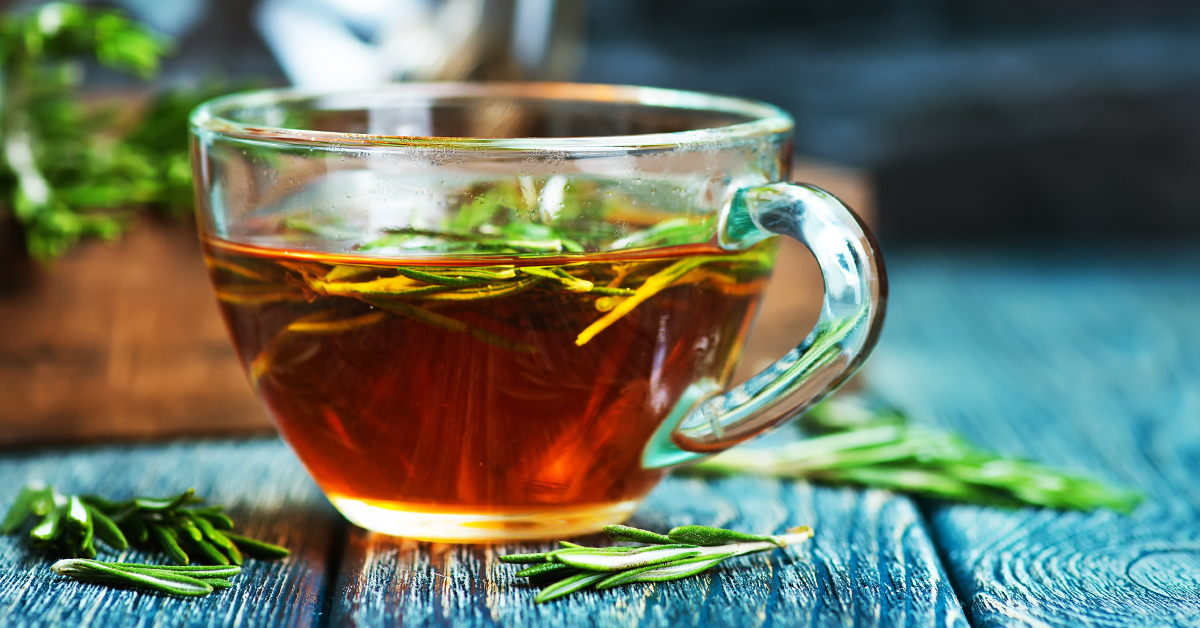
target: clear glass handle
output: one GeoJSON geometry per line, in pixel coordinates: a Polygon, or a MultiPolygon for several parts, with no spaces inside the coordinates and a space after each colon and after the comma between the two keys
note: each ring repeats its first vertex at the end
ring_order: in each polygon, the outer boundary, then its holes
{"type": "Polygon", "coordinates": [[[690,386],[644,450],[642,463],[645,468],[658,468],[685,463],[724,450],[799,415],[831,393],[854,374],[876,343],[884,316],[887,294],[886,272],[876,242],[858,217],[827,191],[808,185],[781,183],[739,190],[721,221],[720,242],[725,249],[743,249],[771,236],[784,235],[797,239],[811,250],[821,268],[825,289],[823,308],[817,325],[804,341],[768,368],[723,395],[719,383],[708,378],[690,386]]]}

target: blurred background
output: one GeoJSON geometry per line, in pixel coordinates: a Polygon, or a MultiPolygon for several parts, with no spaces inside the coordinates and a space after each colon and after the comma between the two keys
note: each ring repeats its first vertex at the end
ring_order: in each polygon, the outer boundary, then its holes
{"type": "MultiPolygon", "coordinates": [[[[158,80],[168,84],[194,84],[216,71],[229,78],[336,89],[399,79],[532,79],[634,84],[711,91],[765,100],[789,110],[797,120],[796,149],[804,157],[868,170],[874,182],[883,238],[891,242],[1055,236],[1136,237],[1200,233],[1200,28],[1200,4],[1183,0],[765,0],[391,0],[126,0],[112,3],[179,42],[158,80]]],[[[107,86],[130,80],[108,71],[88,75],[88,85],[107,86]]]]}
{"type": "MultiPolygon", "coordinates": [[[[886,251],[931,244],[960,246],[1039,245],[1107,246],[1124,241],[1194,238],[1200,231],[1200,3],[1175,0],[514,0],[121,0],[86,5],[122,10],[130,19],[171,38],[157,72],[139,75],[82,56],[71,79],[85,100],[145,105],[151,92],[213,93],[249,86],[360,87],[400,80],[559,80],[647,85],[715,92],[765,100],[790,111],[796,120],[797,177],[825,185],[871,218],[886,251]]],[[[18,269],[0,277],[0,394],[11,401],[0,412],[0,443],[125,435],[155,435],[268,426],[237,369],[212,301],[188,222],[148,214],[115,245],[91,244],[53,253],[54,262],[32,262],[18,226],[0,210],[0,265],[18,269]]],[[[810,326],[814,299],[769,295],[744,371],[777,356],[810,326]]],[[[0,2],[5,16],[29,15],[41,2],[0,2]]],[[[176,124],[156,150],[168,151],[185,131],[176,124]]],[[[117,230],[78,227],[75,234],[114,236],[117,230]]],[[[820,284],[809,268],[800,280],[820,284]]]]}

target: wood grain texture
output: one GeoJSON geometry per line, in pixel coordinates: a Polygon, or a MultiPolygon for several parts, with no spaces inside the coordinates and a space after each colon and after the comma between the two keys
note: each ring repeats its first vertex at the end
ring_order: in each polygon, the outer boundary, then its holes
{"type": "Polygon", "coordinates": [[[551,545],[455,546],[412,542],[351,529],[333,604],[330,625],[367,627],[402,626],[666,626],[967,626],[912,503],[884,492],[815,488],[805,483],[756,478],[703,479],[673,477],[656,489],[635,516],[632,524],[662,531],[685,524],[715,525],[756,532],[780,532],[795,525],[812,524],[817,534],[809,544],[733,560],[701,576],[669,583],[632,585],[603,592],[590,591],[538,606],[532,602],[537,590],[511,575],[520,568],[498,562],[495,555],[547,548],[551,545]]]}
{"type": "Polygon", "coordinates": [[[266,415],[259,407],[240,368],[218,312],[191,223],[143,219],[119,243],[89,242],[47,268],[31,267],[24,286],[0,294],[0,428],[0,444],[212,433],[263,431],[272,429],[266,415]]]}
{"type": "Polygon", "coordinates": [[[936,542],[975,626],[1200,626],[1200,254],[1149,248],[1101,254],[1081,250],[964,254],[923,253],[889,257],[893,298],[882,342],[868,369],[868,382],[883,396],[925,418],[959,430],[981,445],[1143,489],[1149,499],[1129,518],[1106,511],[1087,514],[1028,509],[1015,511],[965,506],[930,505],[929,514],[936,542]]]}
{"type": "MultiPolygon", "coordinates": [[[[327,559],[343,531],[340,519],[284,444],[274,438],[239,442],[205,442],[136,447],[103,447],[0,454],[0,505],[6,509],[26,481],[41,479],[66,492],[102,492],[113,497],[168,494],[192,487],[212,502],[226,504],[241,533],[289,547],[293,555],[281,561],[247,560],[244,571],[233,579],[235,587],[197,599],[183,599],[79,583],[53,574],[49,568],[52,560],[31,548],[26,534],[0,536],[0,624],[6,628],[50,626],[74,627],[225,626],[322,626],[327,598],[327,559]]],[[[101,553],[103,560],[165,561],[164,554],[130,551],[119,554],[101,553]]]]}

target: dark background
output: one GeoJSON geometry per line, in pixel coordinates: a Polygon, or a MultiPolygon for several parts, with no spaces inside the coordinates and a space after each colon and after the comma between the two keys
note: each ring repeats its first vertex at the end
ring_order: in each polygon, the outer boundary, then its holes
{"type": "MultiPolygon", "coordinates": [[[[797,120],[797,152],[804,156],[868,169],[875,182],[882,238],[890,242],[965,241],[980,242],[1065,237],[1102,240],[1200,236],[1200,3],[1177,0],[671,0],[592,0],[588,6],[586,57],[576,77],[579,81],[637,84],[719,92],[761,99],[787,108],[797,120]]],[[[191,82],[216,67],[229,76],[286,82],[252,24],[254,2],[211,0],[198,24],[180,38],[180,54],[169,62],[164,81],[191,82]]],[[[100,73],[93,82],[117,80],[100,73]]]]}

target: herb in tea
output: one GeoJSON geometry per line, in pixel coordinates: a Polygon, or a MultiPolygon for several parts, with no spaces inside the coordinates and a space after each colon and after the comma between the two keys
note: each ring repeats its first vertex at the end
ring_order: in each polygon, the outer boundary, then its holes
{"type": "MultiPolygon", "coordinates": [[[[301,255],[209,238],[204,245],[221,308],[251,380],[286,438],[335,503],[355,502],[404,512],[493,513],[498,509],[625,507],[647,493],[663,472],[640,467],[640,451],[684,390],[699,378],[727,381],[769,275],[776,248],[770,241],[741,252],[724,251],[713,244],[693,244],[646,250],[528,258],[511,255],[478,258],[435,255],[383,258],[305,252],[301,255]]],[[[477,233],[446,244],[445,233],[419,235],[436,251],[466,243],[512,251],[559,246],[566,236],[529,225],[524,240],[492,242],[477,233]]],[[[388,235],[388,246],[400,246],[399,236],[418,238],[414,233],[388,235]]],[[[649,243],[668,236],[643,234],[649,243]]]]}

